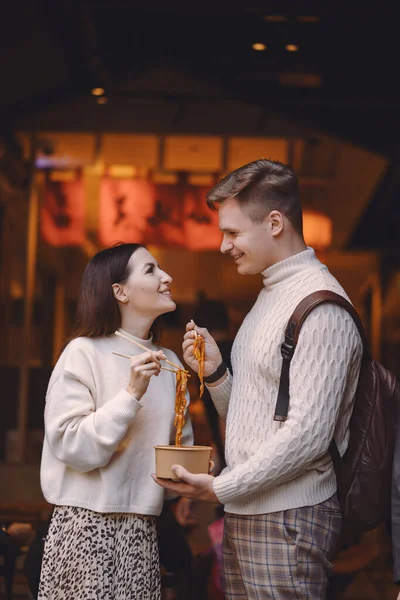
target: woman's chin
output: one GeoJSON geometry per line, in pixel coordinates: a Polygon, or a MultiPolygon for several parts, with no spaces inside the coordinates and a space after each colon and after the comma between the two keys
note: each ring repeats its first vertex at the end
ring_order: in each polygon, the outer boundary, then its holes
{"type": "Polygon", "coordinates": [[[168,299],[168,302],[165,303],[165,307],[162,313],[160,314],[163,314],[175,311],[177,306],[176,307],[176,303],[171,299],[168,299]]]}

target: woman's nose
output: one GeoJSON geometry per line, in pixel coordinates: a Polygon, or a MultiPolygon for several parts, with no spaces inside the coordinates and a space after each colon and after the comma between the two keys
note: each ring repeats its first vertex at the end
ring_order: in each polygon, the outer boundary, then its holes
{"type": "Polygon", "coordinates": [[[167,283],[170,284],[173,280],[171,276],[167,273],[163,271],[162,273],[162,277],[161,278],[163,283],[167,283]]]}

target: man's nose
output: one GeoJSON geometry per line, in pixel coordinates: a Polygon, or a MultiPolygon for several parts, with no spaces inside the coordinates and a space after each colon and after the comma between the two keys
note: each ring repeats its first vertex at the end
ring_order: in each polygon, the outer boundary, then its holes
{"type": "Polygon", "coordinates": [[[220,252],[222,253],[226,253],[230,251],[232,249],[233,245],[231,241],[226,240],[225,235],[220,246],[220,252]]]}

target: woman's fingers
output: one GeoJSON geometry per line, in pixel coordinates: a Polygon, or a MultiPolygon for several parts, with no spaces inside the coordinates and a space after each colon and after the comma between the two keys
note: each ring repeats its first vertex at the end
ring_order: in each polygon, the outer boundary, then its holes
{"type": "Polygon", "coordinates": [[[151,374],[159,373],[161,369],[160,363],[155,354],[151,352],[146,352],[131,358],[131,370],[137,374],[151,372],[151,374]]]}
{"type": "Polygon", "coordinates": [[[159,372],[161,368],[160,366],[155,363],[147,363],[143,365],[142,365],[137,368],[137,372],[146,373],[149,371],[159,372]]]}
{"type": "Polygon", "coordinates": [[[161,370],[160,360],[165,354],[161,351],[147,351],[135,356],[131,357],[130,372],[130,380],[126,390],[139,401],[146,391],[152,376],[158,376],[161,370]]]}
{"type": "Polygon", "coordinates": [[[155,353],[148,351],[136,356],[131,357],[131,366],[141,365],[144,364],[148,363],[152,363],[160,365],[159,359],[160,358],[156,355],[160,353],[155,353]]]}
{"type": "Polygon", "coordinates": [[[146,352],[144,352],[138,355],[134,356],[131,357],[131,365],[139,365],[143,364],[147,362],[155,356],[150,351],[146,352]]]}

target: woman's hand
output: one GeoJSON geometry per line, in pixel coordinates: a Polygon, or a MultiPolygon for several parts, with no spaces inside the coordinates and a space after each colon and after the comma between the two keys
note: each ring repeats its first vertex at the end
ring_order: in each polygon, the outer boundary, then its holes
{"type": "Polygon", "coordinates": [[[140,400],[146,391],[149,384],[150,378],[154,375],[158,376],[161,370],[160,359],[165,358],[163,351],[153,352],[148,351],[131,358],[131,365],[130,380],[126,389],[136,400],[140,400]]]}
{"type": "Polygon", "coordinates": [[[211,374],[218,368],[222,361],[222,357],[218,347],[214,339],[210,334],[207,329],[199,327],[191,320],[186,326],[186,332],[184,336],[184,340],[182,346],[184,359],[187,365],[197,373],[199,370],[199,365],[197,360],[195,359],[193,349],[193,343],[197,333],[203,337],[205,342],[205,353],[204,376],[207,376],[211,374]]]}

